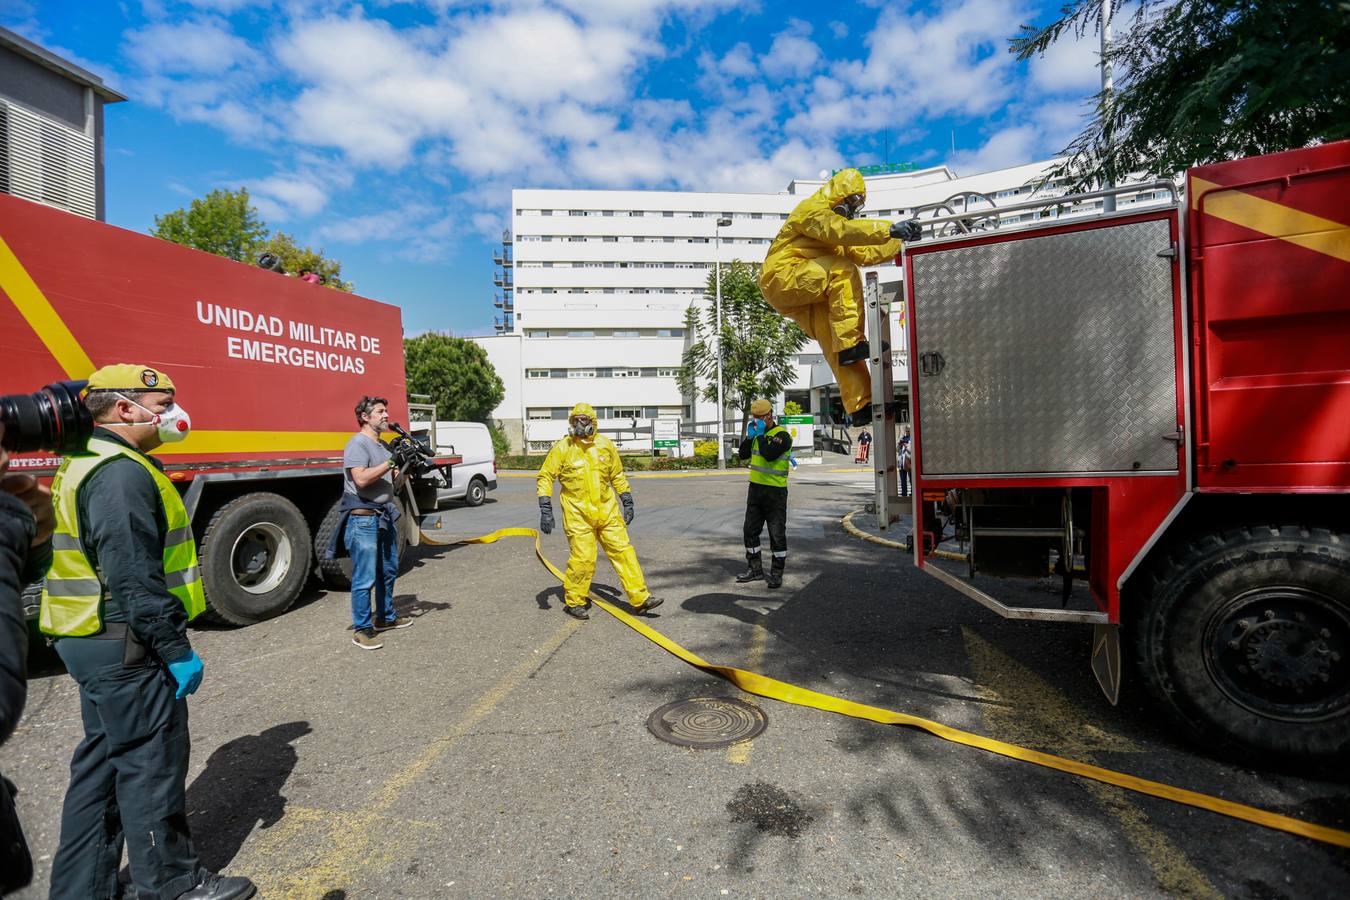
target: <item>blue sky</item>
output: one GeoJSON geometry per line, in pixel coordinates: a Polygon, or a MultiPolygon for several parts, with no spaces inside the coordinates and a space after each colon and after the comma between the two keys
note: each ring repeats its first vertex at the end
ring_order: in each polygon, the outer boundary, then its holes
{"type": "Polygon", "coordinates": [[[842,165],[889,161],[947,162],[962,175],[1049,157],[1077,132],[1096,84],[1096,36],[1057,45],[1046,58],[1017,64],[1006,48],[1022,23],[1045,22],[1062,0],[950,0],[836,3],[711,0],[448,0],[348,2],[321,0],[0,0],[0,23],[96,72],[131,100],[106,110],[108,221],[145,231],[156,216],[218,187],[248,186],[269,225],[327,250],[362,294],[400,305],[408,333],[443,328],[465,335],[491,332],[492,250],[506,224],[512,187],[593,187],[779,191],[790,181],[842,165]]]}

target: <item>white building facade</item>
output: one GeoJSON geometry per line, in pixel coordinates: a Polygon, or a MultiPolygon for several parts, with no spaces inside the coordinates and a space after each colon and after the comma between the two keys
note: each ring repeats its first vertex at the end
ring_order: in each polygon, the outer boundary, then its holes
{"type": "MultiPolygon", "coordinates": [[[[507,386],[506,398],[496,413],[515,447],[542,450],[564,433],[567,410],[579,400],[595,406],[605,429],[643,427],[656,417],[709,423],[717,417],[714,405],[682,395],[675,376],[691,338],[684,328],[688,308],[713,302],[704,293],[716,260],[761,263],[789,212],[823,183],[819,180],[796,180],[778,194],[546,189],[513,190],[511,225],[497,254],[496,337],[480,338],[507,386]]],[[[946,202],[954,213],[1039,199],[1031,187],[1052,163],[1036,163],[960,178],[946,166],[868,176],[866,216],[900,221],[946,202]]],[[[817,345],[812,341],[798,354],[796,382],[786,394],[811,412],[830,414],[833,379],[817,345]]],[[[902,271],[892,264],[877,268],[883,291],[897,291],[902,271]]],[[[895,378],[901,398],[907,393],[905,359],[898,339],[895,378]]],[[[1036,221],[1043,213],[1031,210],[1002,218],[1002,227],[1036,221]]]]}

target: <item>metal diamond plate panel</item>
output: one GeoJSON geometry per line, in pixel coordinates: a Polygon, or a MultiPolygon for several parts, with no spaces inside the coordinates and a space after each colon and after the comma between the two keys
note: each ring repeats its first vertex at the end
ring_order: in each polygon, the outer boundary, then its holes
{"type": "Polygon", "coordinates": [[[922,374],[916,364],[924,475],[1176,471],[1179,462],[1176,444],[1162,438],[1177,427],[1172,259],[1156,255],[1170,247],[1169,223],[1160,220],[917,254],[912,258],[919,354],[941,354],[939,374],[922,374]]]}

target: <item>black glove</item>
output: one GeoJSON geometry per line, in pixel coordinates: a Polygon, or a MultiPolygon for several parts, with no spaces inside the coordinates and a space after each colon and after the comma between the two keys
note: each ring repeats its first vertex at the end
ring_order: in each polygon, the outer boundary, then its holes
{"type": "Polygon", "coordinates": [[[538,503],[541,515],[540,522],[540,530],[545,534],[549,534],[553,531],[555,523],[551,503],[551,497],[538,497],[538,503]]]}
{"type": "Polygon", "coordinates": [[[907,243],[919,240],[922,234],[922,228],[917,218],[903,222],[893,223],[890,228],[890,234],[892,238],[897,238],[907,243]]]}
{"type": "Polygon", "coordinates": [[[634,517],[634,506],[632,496],[630,492],[622,492],[619,496],[623,509],[623,518],[625,526],[630,524],[634,517]]]}

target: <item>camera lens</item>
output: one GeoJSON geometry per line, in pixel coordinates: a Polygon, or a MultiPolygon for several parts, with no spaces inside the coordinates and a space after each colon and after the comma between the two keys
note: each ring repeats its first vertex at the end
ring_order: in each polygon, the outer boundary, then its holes
{"type": "Polygon", "coordinates": [[[4,426],[3,445],[6,450],[18,453],[44,449],[64,455],[82,450],[93,430],[92,418],[79,397],[87,381],[70,381],[51,384],[31,394],[0,395],[0,421],[4,426]]]}

